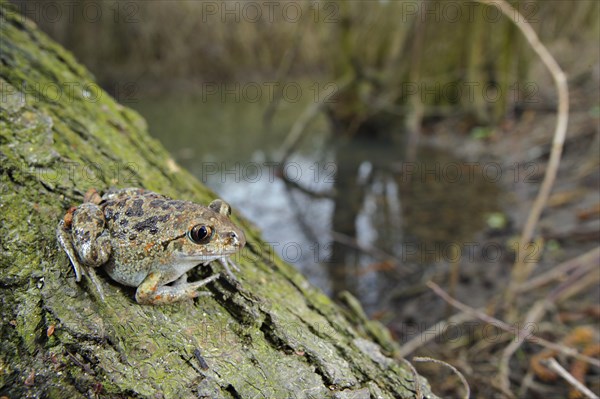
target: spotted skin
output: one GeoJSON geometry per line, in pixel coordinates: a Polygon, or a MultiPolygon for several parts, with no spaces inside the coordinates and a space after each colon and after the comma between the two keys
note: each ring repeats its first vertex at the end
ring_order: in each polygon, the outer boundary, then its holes
{"type": "Polygon", "coordinates": [[[205,265],[214,260],[219,260],[229,275],[233,276],[227,265],[237,268],[228,258],[242,249],[245,244],[244,232],[229,219],[230,206],[218,198],[207,207],[187,201],[175,200],[150,191],[136,188],[129,188],[109,192],[101,197],[95,191],[86,193],[83,204],[69,210],[57,227],[57,239],[67,254],[73,266],[78,282],[83,274],[88,274],[103,296],[93,269],[102,266],[113,280],[127,286],[137,287],[135,299],[138,303],[155,305],[172,303],[201,295],[199,288],[217,279],[220,275],[216,274],[203,280],[187,283],[186,272],[199,265],[205,265]]]}

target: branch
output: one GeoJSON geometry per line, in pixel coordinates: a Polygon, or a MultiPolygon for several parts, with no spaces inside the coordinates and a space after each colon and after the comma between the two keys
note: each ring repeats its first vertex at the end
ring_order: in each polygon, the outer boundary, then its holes
{"type": "Polygon", "coordinates": [[[398,352],[398,356],[405,357],[427,343],[437,338],[446,332],[446,328],[450,325],[460,324],[476,318],[474,315],[461,312],[452,316],[446,320],[441,321],[421,333],[403,344],[402,345],[400,351],[398,352]]]}
{"type": "Polygon", "coordinates": [[[580,268],[587,272],[595,269],[597,266],[600,259],[600,247],[597,247],[582,255],[564,262],[556,266],[550,270],[520,285],[517,289],[517,293],[526,292],[541,287],[555,280],[559,280],[567,278],[573,271],[580,268]]]}
{"type": "Polygon", "coordinates": [[[460,371],[453,366],[446,362],[431,358],[427,357],[414,357],[412,360],[415,362],[430,362],[446,366],[454,372],[458,376],[466,391],[463,397],[465,399],[469,399],[470,395],[470,387],[468,383],[465,378],[460,371]]]}
{"type": "Polygon", "coordinates": [[[559,364],[553,357],[549,359],[541,361],[545,366],[549,368],[558,374],[570,384],[575,388],[585,395],[590,399],[600,399],[599,397],[592,392],[586,387],[581,383],[572,375],[559,364]]]}
{"type": "Polygon", "coordinates": [[[303,134],[310,123],[325,107],[330,99],[337,95],[348,87],[355,79],[351,74],[334,83],[334,90],[331,90],[328,85],[320,92],[318,98],[323,100],[309,105],[295,122],[279,150],[280,156],[280,164],[284,164],[293,151],[301,140],[303,134]]]}
{"type": "Polygon", "coordinates": [[[534,335],[529,332],[522,329],[517,329],[513,327],[505,322],[486,314],[481,311],[468,306],[457,300],[451,297],[446,293],[435,283],[430,281],[425,284],[444,300],[454,307],[504,331],[515,334],[518,339],[524,339],[528,341],[556,351],[571,357],[576,358],[596,366],[600,368],[600,360],[579,353],[576,349],[553,343],[544,339],[534,335]]]}
{"type": "Polygon", "coordinates": [[[537,196],[533,204],[521,234],[517,258],[513,267],[511,283],[508,290],[507,301],[512,302],[516,288],[527,278],[534,268],[535,264],[525,266],[523,257],[525,253],[524,248],[531,241],[535,227],[545,206],[556,177],[560,163],[563,146],[565,139],[568,120],[569,106],[569,98],[567,80],[566,76],[556,61],[547,49],[540,41],[534,29],[520,13],[504,0],[476,0],[480,3],[496,7],[516,25],[525,37],[533,49],[550,72],[557,87],[558,95],[558,112],[551,153],[546,172],[537,196]]]}

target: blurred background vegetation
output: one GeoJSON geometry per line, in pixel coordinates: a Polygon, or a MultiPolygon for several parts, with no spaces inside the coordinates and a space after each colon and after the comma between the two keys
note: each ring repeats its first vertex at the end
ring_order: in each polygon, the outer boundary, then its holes
{"type": "MultiPolygon", "coordinates": [[[[298,266],[312,282],[334,296],[348,289],[361,300],[370,316],[385,321],[396,338],[404,342],[451,313],[423,284],[432,278],[468,304],[494,309],[507,283],[514,256],[513,245],[541,181],[549,153],[557,102],[553,81],[513,23],[495,8],[469,1],[300,1],[296,2],[180,1],[13,1],[20,11],[68,49],[93,72],[101,86],[121,102],[139,111],[148,121],[150,132],[163,142],[177,160],[263,230],[264,236],[284,259],[298,266]],[[490,166],[501,175],[490,178],[490,166]]],[[[526,18],[568,75],[572,108],[565,156],[548,212],[542,217],[534,255],[540,270],[547,270],[596,247],[600,236],[599,212],[600,106],[600,2],[593,0],[569,1],[510,1],[520,13],[512,18],[526,18]]],[[[502,390],[492,384],[502,352],[498,341],[482,343],[476,333],[458,341],[436,341],[424,351],[458,364],[485,399],[502,390]]],[[[597,302],[598,287],[580,286],[568,311],[597,302]]],[[[514,381],[532,373],[524,356],[510,372],[514,381]]],[[[557,340],[569,334],[570,325],[552,325],[546,332],[557,340]]],[[[542,292],[520,296],[518,306],[525,310],[542,292]]],[[[548,396],[548,391],[527,386],[523,392],[548,396]]],[[[447,397],[453,395],[454,380],[448,383],[447,397]]],[[[500,341],[511,342],[507,334],[500,341]]]]}
{"type": "MultiPolygon", "coordinates": [[[[370,120],[375,112],[405,117],[422,105],[426,117],[455,111],[469,112],[481,123],[496,122],[508,113],[514,112],[535,94],[529,86],[518,87],[518,82],[531,82],[539,78],[538,64],[517,28],[496,9],[473,2],[415,1],[284,2],[118,1],[84,0],[76,3],[18,1],[21,11],[38,22],[43,29],[68,48],[93,71],[103,86],[114,92],[122,82],[137,82],[141,91],[178,90],[194,82],[245,82],[259,80],[317,78],[323,81],[336,82],[347,73],[361,77],[336,108],[337,117],[348,124],[370,120]],[[474,88],[473,97],[465,95],[466,88],[489,87],[489,93],[474,88]],[[426,90],[422,95],[414,96],[414,90],[426,90]],[[488,98],[500,99],[489,104],[488,98]]],[[[572,80],[585,79],[596,56],[599,4],[595,1],[520,1],[511,3],[532,23],[541,40],[553,49],[572,80]]]]}

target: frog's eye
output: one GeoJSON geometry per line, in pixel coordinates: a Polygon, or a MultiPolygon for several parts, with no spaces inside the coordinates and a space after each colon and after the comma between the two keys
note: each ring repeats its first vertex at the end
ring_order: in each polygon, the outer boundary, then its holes
{"type": "Polygon", "coordinates": [[[197,244],[204,244],[208,243],[211,239],[214,233],[213,229],[209,226],[203,225],[195,225],[188,233],[188,238],[193,242],[197,244]]]}

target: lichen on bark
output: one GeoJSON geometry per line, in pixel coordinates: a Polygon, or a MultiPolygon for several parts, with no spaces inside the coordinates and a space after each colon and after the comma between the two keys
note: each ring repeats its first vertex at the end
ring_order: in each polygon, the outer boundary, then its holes
{"type": "MultiPolygon", "coordinates": [[[[186,398],[414,398],[414,376],[390,356],[395,344],[377,323],[366,321],[360,311],[344,311],[318,290],[310,285],[295,269],[274,256],[255,229],[243,219],[232,216],[247,232],[248,245],[236,261],[241,268],[238,285],[221,278],[209,286],[212,296],[168,306],[140,306],[133,298],[134,290],[112,282],[105,274],[99,273],[106,297],[103,302],[88,280],[76,283],[69,261],[56,244],[55,227],[67,208],[81,202],[84,193],[92,186],[102,191],[110,187],[141,186],[173,197],[208,203],[215,195],[175,163],[162,146],[148,135],[145,123],[138,114],[117,103],[95,83],[90,73],[28,20],[17,14],[8,3],[0,2],[0,197],[1,238],[0,293],[2,323],[0,327],[0,393],[11,398],[117,397],[186,398]]],[[[195,270],[197,279],[219,271],[216,265],[195,270]]],[[[424,393],[433,398],[425,381],[419,378],[424,393]]]]}

